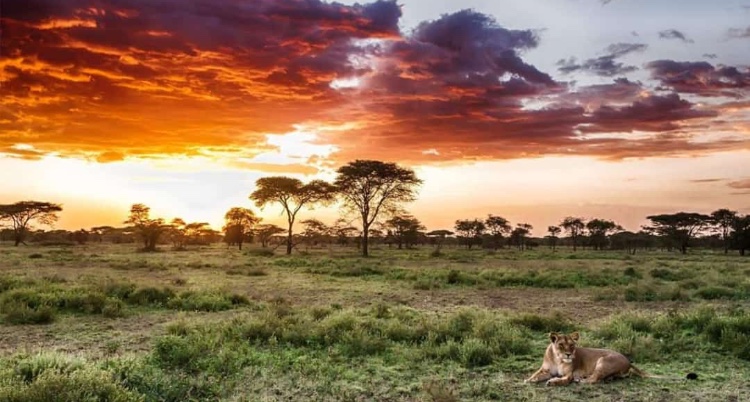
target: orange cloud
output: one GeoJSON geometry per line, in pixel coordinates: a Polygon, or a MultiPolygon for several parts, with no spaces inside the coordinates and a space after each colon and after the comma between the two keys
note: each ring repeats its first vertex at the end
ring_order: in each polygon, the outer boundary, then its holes
{"type": "MultiPolygon", "coordinates": [[[[748,147],[747,136],[730,135],[747,128],[746,118],[721,123],[722,113],[735,113],[741,102],[725,107],[699,105],[693,96],[745,95],[748,72],[740,69],[660,60],[649,65],[663,89],[620,78],[608,84],[579,87],[559,82],[522,58],[523,52],[536,47],[540,40],[534,31],[507,29],[485,14],[466,10],[421,23],[409,36],[398,30],[401,9],[394,0],[382,0],[351,6],[320,1],[262,0],[251,2],[221,0],[138,2],[125,7],[115,0],[27,0],[3,5],[0,77],[3,93],[0,105],[0,150],[16,157],[37,158],[47,153],[110,162],[130,157],[213,156],[250,158],[275,147],[267,142],[267,133],[290,133],[297,125],[322,128],[316,140],[339,150],[330,157],[338,161],[365,157],[421,163],[559,155],[592,155],[606,159],[696,154],[748,147]],[[698,137],[720,123],[729,134],[708,140],[698,137]],[[11,148],[18,144],[32,144],[33,151],[11,148]],[[330,130],[326,127],[348,127],[343,130],[330,130]]],[[[293,167],[274,168],[310,173],[316,168],[293,167]]],[[[251,169],[271,166],[239,163],[251,169]]],[[[624,43],[611,48],[622,53],[624,43]]]]}

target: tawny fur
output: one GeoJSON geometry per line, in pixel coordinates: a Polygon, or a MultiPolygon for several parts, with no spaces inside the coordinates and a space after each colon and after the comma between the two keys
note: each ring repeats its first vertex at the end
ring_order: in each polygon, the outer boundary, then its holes
{"type": "Polygon", "coordinates": [[[609,378],[619,378],[624,377],[631,373],[643,377],[649,376],[631,364],[625,356],[615,351],[606,349],[584,348],[576,347],[579,336],[578,331],[568,335],[553,333],[549,334],[551,343],[546,350],[541,368],[525,381],[533,383],[545,381],[548,386],[565,385],[575,381],[593,384],[609,378]]]}

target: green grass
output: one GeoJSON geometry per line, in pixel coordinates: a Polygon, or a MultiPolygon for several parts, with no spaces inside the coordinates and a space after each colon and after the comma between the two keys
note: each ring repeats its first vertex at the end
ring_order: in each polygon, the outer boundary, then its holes
{"type": "Polygon", "coordinates": [[[326,400],[451,401],[610,401],[615,400],[738,401],[750,397],[750,259],[707,253],[681,255],[653,252],[632,256],[617,252],[531,250],[468,251],[445,248],[436,256],[431,248],[398,251],[375,247],[371,258],[359,258],[355,249],[327,248],[289,257],[249,248],[241,251],[220,245],[182,252],[137,253],[133,245],[102,245],[67,247],[0,247],[0,337],[0,401],[44,401],[326,400]],[[664,381],[633,378],[591,386],[575,384],[558,390],[521,382],[539,367],[551,331],[581,331],[583,346],[614,348],[626,354],[642,369],[662,376],[698,372],[700,381],[664,381]]]}

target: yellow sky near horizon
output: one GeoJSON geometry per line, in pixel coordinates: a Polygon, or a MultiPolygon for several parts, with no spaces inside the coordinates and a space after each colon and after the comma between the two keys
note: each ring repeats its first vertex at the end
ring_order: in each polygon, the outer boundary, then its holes
{"type": "MultiPolygon", "coordinates": [[[[491,213],[505,217],[514,224],[524,222],[534,225],[534,235],[543,235],[547,226],[557,224],[565,215],[611,219],[632,230],[637,230],[649,214],[674,212],[687,210],[706,213],[726,207],[750,214],[750,191],[731,187],[738,173],[750,177],[749,152],[735,152],[692,158],[670,158],[611,162],[582,157],[554,157],[440,166],[416,166],[415,170],[424,183],[419,192],[419,200],[405,207],[430,229],[452,228],[456,219],[482,218],[491,213]]],[[[175,160],[118,162],[106,164],[72,159],[46,158],[40,161],[0,158],[0,170],[20,173],[0,176],[1,202],[8,203],[28,198],[63,203],[64,210],[56,227],[71,230],[104,225],[121,226],[132,203],[143,203],[150,206],[154,216],[170,219],[180,217],[188,221],[208,222],[217,229],[222,226],[223,214],[233,206],[252,207],[267,223],[285,224],[279,206],[271,205],[260,211],[247,197],[254,189],[254,181],[269,173],[233,168],[218,161],[175,160]]],[[[331,223],[342,215],[336,206],[300,212],[300,220],[313,217],[331,223]]],[[[317,175],[293,175],[305,181],[317,178],[332,180],[333,172],[327,171],[317,175]]],[[[355,216],[345,216],[356,224],[355,216]]]]}

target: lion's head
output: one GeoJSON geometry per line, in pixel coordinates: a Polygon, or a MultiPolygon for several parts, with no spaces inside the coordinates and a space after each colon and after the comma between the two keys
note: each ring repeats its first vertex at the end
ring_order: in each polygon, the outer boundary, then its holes
{"type": "Polygon", "coordinates": [[[579,334],[577,331],[567,335],[554,332],[549,334],[549,337],[553,347],[554,354],[565,363],[572,363],[575,356],[576,348],[576,344],[579,339],[579,334]]]}

